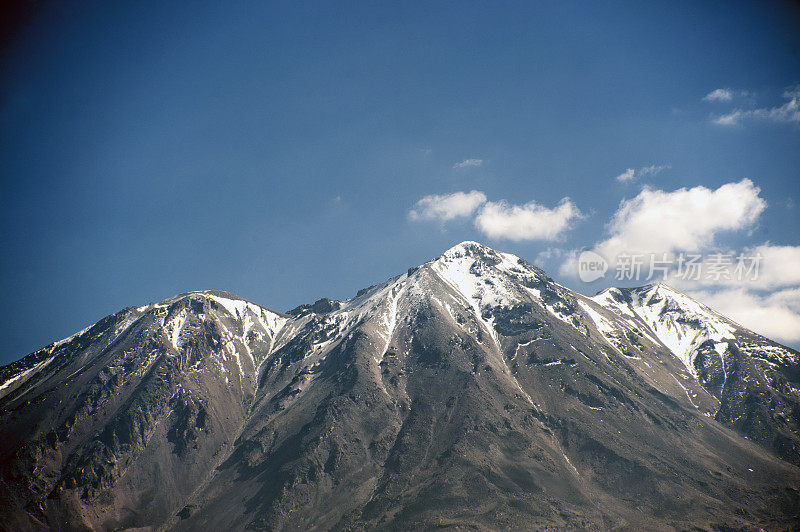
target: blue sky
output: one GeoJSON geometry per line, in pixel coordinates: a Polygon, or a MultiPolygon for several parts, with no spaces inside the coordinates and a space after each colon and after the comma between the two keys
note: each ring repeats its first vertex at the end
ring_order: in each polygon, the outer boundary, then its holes
{"type": "Polygon", "coordinates": [[[800,125],[793,88],[800,82],[800,8],[790,2],[626,2],[434,3],[260,2],[87,2],[45,3],[3,52],[0,80],[0,292],[0,362],[12,360],[74,332],[115,311],[195,289],[222,288],[281,311],[321,297],[341,298],[432,258],[460,240],[476,240],[540,263],[559,282],[587,293],[615,283],[611,279],[584,285],[565,266],[574,250],[600,247],[615,231],[612,220],[622,205],[643,209],[699,197],[729,205],[719,187],[751,180],[734,191],[748,213],[726,225],[724,214],[710,220],[694,241],[664,244],[672,253],[689,246],[737,251],[763,246],[785,265],[759,286],[688,286],[749,325],[795,346],[800,344],[800,263],[793,263],[800,251],[800,125]],[[473,209],[452,217],[423,212],[422,198],[471,191],[481,194],[473,209]],[[515,230],[514,205],[534,218],[529,232],[515,230]],[[574,211],[557,211],[564,197],[574,211]],[[760,316],[741,317],[756,304],[760,316]]]}

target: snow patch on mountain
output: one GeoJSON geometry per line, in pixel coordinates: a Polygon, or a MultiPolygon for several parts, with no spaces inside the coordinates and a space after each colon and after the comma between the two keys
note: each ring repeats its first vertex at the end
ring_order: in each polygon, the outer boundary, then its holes
{"type": "Polygon", "coordinates": [[[637,316],[645,323],[663,345],[679,358],[693,375],[698,376],[694,363],[698,348],[710,340],[723,359],[727,345],[726,341],[734,341],[737,328],[736,324],[717,314],[708,308],[685,295],[663,284],[655,284],[628,290],[627,294],[619,289],[611,288],[589,299],[615,311],[619,315],[633,319],[637,316]]]}
{"type": "Polygon", "coordinates": [[[96,324],[93,324],[88,326],[80,331],[68,337],[61,340],[55,342],[50,346],[49,351],[52,352],[56,350],[59,347],[68,343],[77,338],[78,338],[90,330],[96,324]]]}
{"type": "Polygon", "coordinates": [[[593,309],[590,305],[583,301],[578,301],[581,308],[587,313],[594,323],[598,331],[615,350],[621,355],[626,356],[624,352],[624,344],[621,339],[622,334],[618,327],[599,313],[593,309]]]}
{"type": "Polygon", "coordinates": [[[692,373],[697,374],[693,364],[697,348],[710,339],[715,345],[725,339],[734,340],[735,329],[729,322],[706,307],[686,296],[664,285],[655,285],[633,293],[633,307],[659,338],[674,354],[680,358],[692,373]]]}
{"type": "Polygon", "coordinates": [[[32,367],[21,372],[7,380],[4,383],[0,384],[0,395],[6,389],[18,382],[23,382],[28,378],[40,371],[52,362],[56,357],[52,356],[38,363],[32,367]]]}

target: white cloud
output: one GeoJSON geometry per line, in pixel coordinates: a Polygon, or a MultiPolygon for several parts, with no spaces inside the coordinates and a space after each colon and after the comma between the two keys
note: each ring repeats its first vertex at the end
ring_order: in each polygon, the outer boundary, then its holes
{"type": "Polygon", "coordinates": [[[564,253],[564,259],[559,268],[559,275],[566,277],[577,278],[579,273],[578,264],[578,260],[579,250],[574,250],[574,249],[564,253]]]}
{"type": "Polygon", "coordinates": [[[656,175],[666,169],[671,167],[668,165],[652,165],[648,166],[642,167],[637,170],[629,168],[624,172],[616,177],[615,179],[620,182],[628,182],[647,175],[656,175]]]}
{"type": "Polygon", "coordinates": [[[710,280],[704,276],[695,281],[669,280],[671,284],[684,290],[693,297],[744,326],[768,338],[796,346],[800,341],[800,246],[775,246],[768,243],[745,250],[742,254],[751,257],[757,254],[761,257],[757,275],[739,280],[736,276],[716,281],[710,280]]]}
{"type": "Polygon", "coordinates": [[[666,169],[672,168],[669,165],[652,165],[640,168],[638,173],[641,175],[655,175],[666,169]]]}
{"type": "Polygon", "coordinates": [[[488,202],[482,207],[475,220],[475,226],[488,237],[496,239],[505,239],[517,241],[528,240],[555,240],[561,237],[563,233],[571,227],[573,221],[582,217],[581,212],[569,198],[564,198],[555,208],[551,209],[533,202],[521,206],[517,205],[511,205],[504,201],[496,202],[488,202]]]}
{"type": "Polygon", "coordinates": [[[481,159],[474,158],[470,158],[454,164],[452,168],[459,168],[474,167],[481,166],[485,162],[481,159]]]}
{"type": "Polygon", "coordinates": [[[800,103],[798,95],[795,94],[791,99],[782,106],[769,109],[758,109],[753,111],[753,115],[757,117],[779,122],[800,122],[800,103]]]}
{"type": "Polygon", "coordinates": [[[523,205],[513,205],[503,200],[496,202],[488,202],[484,192],[473,190],[469,192],[458,192],[442,195],[428,195],[419,200],[407,215],[411,221],[436,220],[446,222],[457,218],[470,217],[478,211],[474,219],[474,226],[489,238],[515,240],[558,240],[571,226],[572,222],[583,217],[582,213],[569,198],[564,198],[552,209],[536,203],[532,201],[523,205]]]}
{"type": "Polygon", "coordinates": [[[768,338],[782,342],[793,344],[800,342],[800,288],[795,287],[770,294],[762,295],[743,288],[733,288],[715,291],[691,291],[687,293],[721,314],[730,318],[747,328],[752,330],[768,338]]]}
{"type": "Polygon", "coordinates": [[[566,253],[562,248],[556,248],[550,247],[545,250],[540,252],[534,260],[534,264],[542,264],[561,257],[566,253]]]}
{"type": "Polygon", "coordinates": [[[682,250],[699,251],[712,244],[717,232],[739,230],[751,227],[766,207],[766,202],[759,196],[760,190],[749,178],[738,182],[725,184],[714,190],[701,186],[689,189],[683,188],[670,192],[645,187],[637,196],[629,200],[623,200],[608,226],[610,237],[593,248],[613,264],[617,255],[624,253],[671,253],[682,250]]]}
{"type": "MultiPolygon", "coordinates": [[[[721,254],[730,257],[731,263],[727,269],[728,274],[718,277],[702,275],[697,279],[684,280],[676,271],[669,279],[670,284],[679,287],[689,289],[724,288],[744,288],[750,290],[768,290],[800,285],[800,246],[780,246],[767,243],[753,247],[747,248],[739,252],[729,251],[721,254]],[[736,271],[740,256],[744,267],[740,273],[736,271]]],[[[712,255],[704,255],[699,265],[702,272],[708,272],[712,255]]]]}
{"type": "MultiPolygon", "coordinates": [[[[727,183],[714,190],[702,186],[666,191],[645,187],[635,198],[623,200],[607,225],[608,237],[589,248],[604,257],[612,268],[616,266],[621,255],[640,255],[648,259],[653,255],[658,259],[675,260],[677,252],[702,253],[714,248],[717,235],[723,232],[751,229],[766,207],[766,201],[760,197],[760,189],[749,178],[736,182],[727,183]]],[[[791,285],[800,275],[800,266],[794,267],[800,259],[800,248],[764,244],[745,252],[762,254],[759,288],[791,285]]],[[[566,254],[560,270],[561,275],[575,276],[577,272],[577,251],[566,254]]]]}
{"type": "Polygon", "coordinates": [[[751,254],[755,253],[761,256],[759,276],[752,282],[763,288],[770,288],[794,285],[800,285],[800,246],[776,246],[768,244],[763,244],[748,252],[751,254]]]}
{"type": "Polygon", "coordinates": [[[786,88],[783,93],[783,97],[790,99],[795,99],[800,98],[800,84],[799,84],[786,88]]]}
{"type": "Polygon", "coordinates": [[[473,190],[469,192],[457,192],[450,194],[425,196],[416,203],[414,208],[409,213],[409,218],[414,221],[421,220],[433,220],[448,221],[460,217],[466,217],[471,216],[479,206],[486,202],[486,196],[480,191],[473,190]]]}
{"type": "Polygon", "coordinates": [[[777,122],[800,123],[800,85],[787,88],[783,93],[783,97],[789,100],[781,106],[769,108],[762,108],[747,110],[736,109],[729,113],[712,118],[712,122],[719,125],[726,126],[732,126],[740,124],[743,120],[753,118],[777,122]]]}
{"type": "Polygon", "coordinates": [[[718,116],[712,119],[712,122],[718,125],[729,126],[738,125],[743,117],[747,116],[747,112],[738,109],[730,113],[718,116]]]}
{"type": "Polygon", "coordinates": [[[727,102],[733,100],[734,92],[730,89],[722,88],[711,91],[703,97],[703,100],[709,102],[727,102]]]}
{"type": "MultiPolygon", "coordinates": [[[[800,246],[763,244],[723,253],[731,258],[730,277],[722,276],[716,279],[708,275],[713,256],[719,251],[715,239],[722,232],[747,230],[753,227],[766,207],[766,202],[760,196],[760,189],[748,178],[712,189],[700,186],[669,191],[656,190],[645,187],[640,194],[630,200],[623,200],[608,225],[609,237],[593,246],[610,264],[612,273],[605,278],[610,280],[615,276],[619,255],[641,255],[643,260],[639,283],[650,282],[655,279],[647,279],[652,254],[659,260],[666,259],[675,269],[678,253],[683,252],[688,256],[696,253],[701,255],[700,274],[697,278],[686,278],[673,269],[667,277],[667,282],[742,325],[769,338],[796,346],[800,340],[800,246]],[[739,255],[743,257],[747,268],[754,257],[759,257],[757,274],[749,269],[741,278],[735,273],[739,255]]],[[[560,275],[577,278],[579,250],[562,253],[560,275]]]]}
{"type": "Polygon", "coordinates": [[[615,179],[620,182],[627,182],[632,180],[636,177],[634,168],[628,168],[626,171],[620,174],[615,179]]]}

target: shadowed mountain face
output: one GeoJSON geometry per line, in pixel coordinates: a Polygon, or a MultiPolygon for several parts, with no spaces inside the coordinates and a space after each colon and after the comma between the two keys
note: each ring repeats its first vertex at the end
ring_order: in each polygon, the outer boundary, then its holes
{"type": "Polygon", "coordinates": [[[223,292],[194,292],[144,307],[126,309],[73,336],[0,369],[0,526],[4,529],[149,527],[155,529],[428,529],[436,527],[503,529],[614,527],[632,529],[785,528],[798,525],[800,393],[798,353],[756,335],[663,285],[608,291],[589,299],[556,284],[537,268],[514,256],[466,241],[436,259],[343,302],[322,300],[282,315],[223,292]]]}

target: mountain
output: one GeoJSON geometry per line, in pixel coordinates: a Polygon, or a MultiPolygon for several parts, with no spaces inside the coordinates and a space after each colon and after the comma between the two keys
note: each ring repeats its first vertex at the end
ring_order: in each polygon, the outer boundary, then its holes
{"type": "Polygon", "coordinates": [[[55,528],[84,529],[402,529],[459,528],[484,529],[737,529],[798,527],[799,494],[800,355],[743,328],[664,285],[610,290],[589,298],[561,286],[525,260],[466,241],[433,260],[343,301],[321,300],[281,314],[222,291],[191,292],[151,305],[122,310],[89,328],[0,369],[0,528],[17,530],[55,528]]]}
{"type": "MultiPolygon", "coordinates": [[[[690,400],[700,409],[746,436],[763,444],[785,459],[795,464],[800,463],[800,412],[797,399],[800,388],[800,369],[797,352],[752,332],[662,283],[633,289],[610,288],[591,298],[617,315],[606,327],[606,338],[625,354],[632,347],[624,340],[636,337],[636,331],[648,331],[682,361],[691,381],[700,383],[712,400],[697,397],[687,391],[690,400]]],[[[686,380],[686,374],[678,379],[686,380]]]]}

